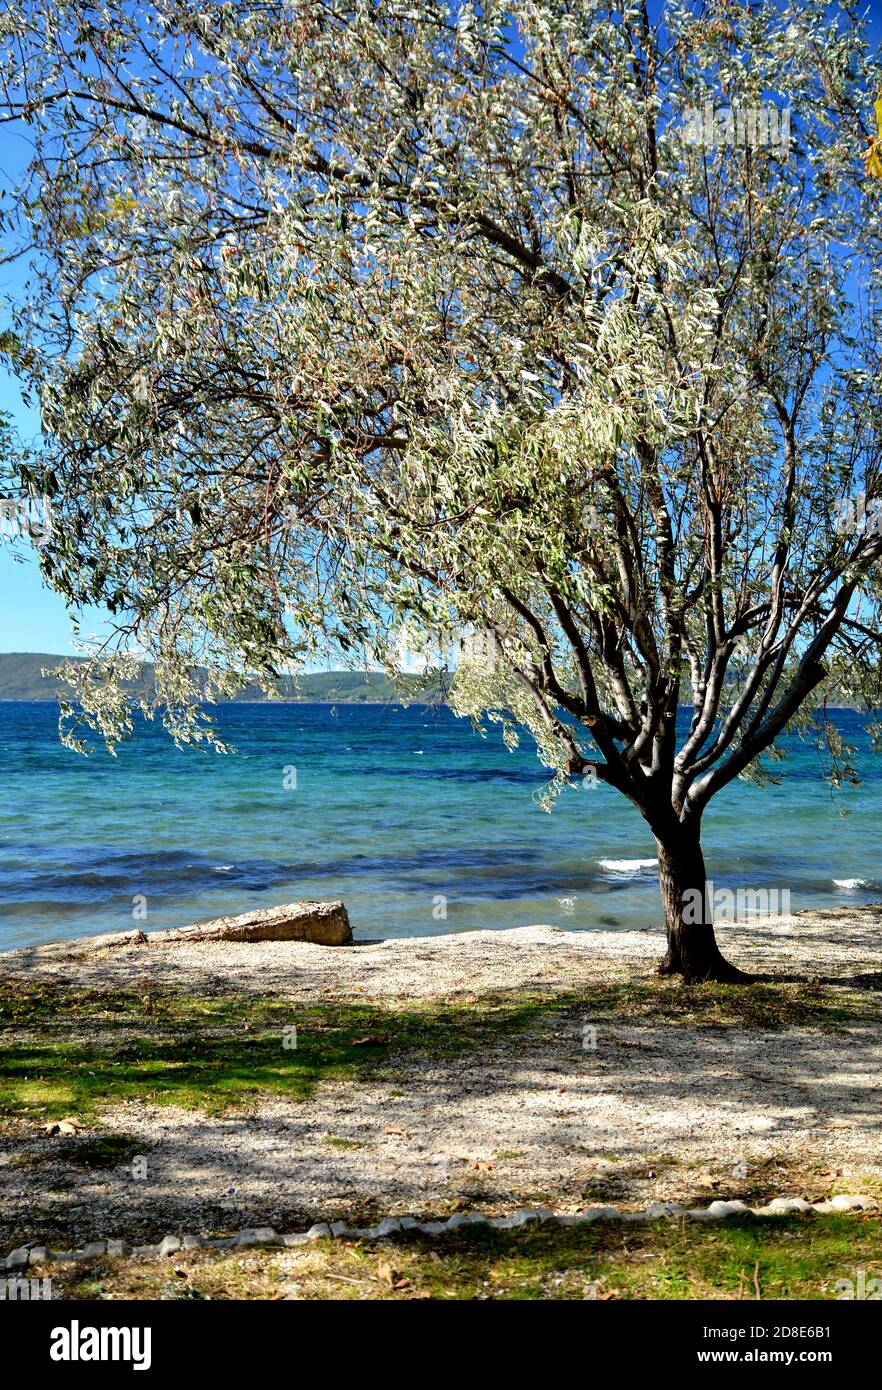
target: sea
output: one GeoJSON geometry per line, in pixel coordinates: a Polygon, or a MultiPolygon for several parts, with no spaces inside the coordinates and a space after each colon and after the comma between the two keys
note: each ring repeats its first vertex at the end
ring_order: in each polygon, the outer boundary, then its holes
{"type": "MultiPolygon", "coordinates": [[[[343,899],[357,939],[368,940],[547,924],[575,932],[648,928],[661,922],[653,837],[635,809],[610,787],[577,778],[548,813],[539,803],[547,775],[528,737],[514,752],[505,747],[498,724],[479,732],[447,708],[381,704],[226,704],[209,710],[230,753],[176,747],[159,724],[138,719],[134,737],[113,756],[98,748],[86,758],[61,746],[55,703],[0,702],[2,790],[0,805],[0,950],[136,928],[149,932],[301,899],[343,899]]],[[[882,899],[882,758],[873,752],[860,714],[838,710],[829,716],[857,748],[862,784],[833,790],[823,777],[827,759],[812,740],[787,736],[784,761],[771,765],[780,784],[760,788],[736,782],[716,797],[705,814],[703,834],[709,876],[719,888],[789,892],[791,908],[853,905],[882,899]]]]}

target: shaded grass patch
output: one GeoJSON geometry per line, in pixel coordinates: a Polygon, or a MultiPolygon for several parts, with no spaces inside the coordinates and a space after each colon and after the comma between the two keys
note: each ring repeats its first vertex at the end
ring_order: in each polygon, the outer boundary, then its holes
{"type": "Polygon", "coordinates": [[[528,1037],[555,1020],[573,1029],[573,1057],[580,1054],[579,1031],[583,1020],[632,1025],[671,1024],[695,1030],[735,1028],[804,1028],[840,1031],[878,1019],[878,1004],[865,993],[819,984],[687,987],[651,976],[590,983],[576,994],[524,989],[465,999],[420,1002],[400,1008],[359,1002],[308,1003],[270,996],[238,993],[200,997],[171,990],[99,991],[0,978],[0,1114],[46,1120],[70,1114],[88,1118],[106,1103],[136,1099],[217,1113],[266,1093],[297,1100],[308,1097],[321,1079],[386,1075],[393,1055],[452,1057],[465,1051],[477,1052],[516,1035],[528,1037]]]}

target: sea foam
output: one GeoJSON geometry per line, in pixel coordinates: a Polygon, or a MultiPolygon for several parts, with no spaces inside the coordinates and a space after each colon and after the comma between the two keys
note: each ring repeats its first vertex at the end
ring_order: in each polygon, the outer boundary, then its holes
{"type": "Polygon", "coordinates": [[[621,874],[635,874],[654,870],[657,866],[657,859],[609,859],[603,858],[598,861],[600,867],[606,871],[621,874]]]}

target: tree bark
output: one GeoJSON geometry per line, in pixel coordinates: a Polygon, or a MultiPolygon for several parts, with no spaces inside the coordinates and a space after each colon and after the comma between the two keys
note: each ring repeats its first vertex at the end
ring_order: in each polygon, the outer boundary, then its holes
{"type": "Polygon", "coordinates": [[[698,826],[693,827],[681,827],[663,839],[657,838],[660,890],[665,915],[667,938],[667,952],[659,967],[660,975],[680,974],[687,983],[710,981],[747,983],[751,977],[730,964],[719,951],[714,932],[712,906],[707,897],[707,880],[698,826]]]}

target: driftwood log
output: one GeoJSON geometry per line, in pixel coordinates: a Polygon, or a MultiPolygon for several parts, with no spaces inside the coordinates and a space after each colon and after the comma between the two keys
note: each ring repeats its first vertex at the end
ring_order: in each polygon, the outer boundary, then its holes
{"type": "Polygon", "coordinates": [[[146,934],[142,930],[120,935],[102,935],[79,942],[71,949],[71,943],[59,943],[57,949],[61,954],[94,956],[118,949],[175,943],[247,942],[296,940],[331,946],[343,945],[352,942],[352,932],[346,908],[341,900],[326,902],[295,902],[268,909],[257,909],[240,915],[223,917],[183,927],[146,934]]]}

